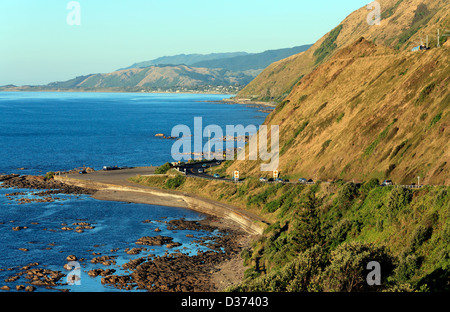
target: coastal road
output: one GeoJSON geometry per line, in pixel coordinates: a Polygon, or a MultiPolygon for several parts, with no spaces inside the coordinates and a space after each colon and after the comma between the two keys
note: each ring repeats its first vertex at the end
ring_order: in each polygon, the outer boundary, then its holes
{"type": "Polygon", "coordinates": [[[205,170],[210,168],[212,167],[219,166],[221,162],[217,163],[219,161],[213,160],[209,161],[205,161],[192,163],[184,164],[178,167],[181,172],[186,172],[186,176],[189,177],[194,177],[212,180],[227,181],[232,182],[230,181],[234,181],[232,179],[228,179],[223,177],[217,178],[209,174],[204,172],[205,170]],[[199,170],[203,170],[203,173],[199,172],[199,170]],[[203,166],[205,165],[206,167],[203,166]]]}

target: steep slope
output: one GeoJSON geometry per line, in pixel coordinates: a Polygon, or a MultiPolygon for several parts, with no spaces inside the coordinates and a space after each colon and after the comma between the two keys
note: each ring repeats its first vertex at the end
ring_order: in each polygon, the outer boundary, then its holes
{"type": "MultiPolygon", "coordinates": [[[[316,179],[366,180],[373,177],[381,179],[390,178],[397,183],[417,183],[417,176],[426,184],[450,184],[450,42],[445,43],[443,48],[420,52],[399,51],[383,46],[378,46],[362,38],[347,47],[337,51],[334,56],[307,75],[295,86],[289,96],[270,114],[265,123],[269,125],[280,125],[280,171],[283,176],[293,178],[303,177],[316,179]]],[[[259,161],[237,161],[228,169],[228,173],[237,168],[244,174],[260,175],[259,161]]]]}
{"type": "MultiPolygon", "coordinates": [[[[236,98],[278,102],[285,98],[302,77],[308,74],[321,63],[330,58],[336,51],[353,43],[361,37],[365,37],[369,41],[391,47],[399,51],[408,50],[420,44],[421,37],[425,43],[426,35],[429,35],[429,45],[436,46],[437,40],[437,28],[443,28],[450,29],[449,13],[450,9],[450,3],[446,0],[380,0],[381,10],[381,25],[369,25],[367,18],[371,12],[365,6],[351,14],[335,28],[320,39],[307,51],[272,64],[240,92],[236,98]]],[[[441,37],[442,41],[448,37],[441,37]]]]}

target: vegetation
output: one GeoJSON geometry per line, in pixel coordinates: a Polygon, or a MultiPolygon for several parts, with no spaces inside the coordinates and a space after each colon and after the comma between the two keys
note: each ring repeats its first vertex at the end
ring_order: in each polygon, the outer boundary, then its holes
{"type": "Polygon", "coordinates": [[[47,172],[45,176],[44,177],[45,180],[52,180],[54,177],[54,172],[47,172]]]}
{"type": "Polygon", "coordinates": [[[368,156],[372,154],[379,143],[387,136],[389,131],[392,126],[397,120],[395,119],[394,118],[393,122],[386,126],[386,127],[378,136],[366,149],[364,153],[364,154],[368,156]]]}
{"type": "Polygon", "coordinates": [[[169,169],[171,169],[171,164],[167,162],[163,165],[159,167],[155,170],[155,174],[166,174],[169,169]]]}
{"type": "Polygon", "coordinates": [[[348,183],[337,181],[329,184],[321,183],[311,185],[274,183],[270,184],[261,183],[255,178],[248,178],[241,184],[190,179],[180,176],[177,184],[172,177],[135,177],[132,181],[148,185],[170,188],[167,184],[174,183],[177,189],[238,206],[259,214],[271,222],[262,236],[240,254],[248,268],[242,283],[226,290],[234,291],[449,291],[448,277],[450,273],[450,187],[428,187],[418,190],[390,187],[380,187],[379,179],[372,179],[364,183],[348,183]],[[365,279],[370,272],[366,267],[371,260],[381,264],[381,286],[369,286],[365,279]]]}
{"type": "MultiPolygon", "coordinates": [[[[343,183],[332,184],[326,192],[323,187],[318,190],[308,186],[295,196],[292,191],[289,205],[284,207],[283,212],[272,209],[272,213],[277,213],[277,221],[266,230],[264,237],[254,243],[251,249],[242,254],[246,264],[251,267],[247,270],[245,279],[240,285],[227,289],[231,291],[435,291],[450,291],[447,279],[450,273],[450,250],[448,242],[450,203],[450,187],[432,188],[412,191],[408,189],[390,187],[380,188],[376,179],[363,184],[343,183]],[[369,271],[365,268],[371,260],[380,263],[382,269],[381,286],[371,286],[365,281],[369,271]]],[[[265,203],[265,207],[277,207],[280,197],[265,203]]]]}
{"type": "Polygon", "coordinates": [[[343,25],[341,24],[335,28],[329,33],[328,37],[324,40],[319,48],[314,52],[314,56],[316,56],[316,64],[320,63],[337,48],[337,44],[335,42],[341,31],[343,27],[343,25]]]}
{"type": "Polygon", "coordinates": [[[381,13],[381,17],[382,19],[386,19],[392,16],[395,12],[397,8],[403,1],[404,0],[400,0],[392,7],[387,9],[383,12],[381,13]]]}

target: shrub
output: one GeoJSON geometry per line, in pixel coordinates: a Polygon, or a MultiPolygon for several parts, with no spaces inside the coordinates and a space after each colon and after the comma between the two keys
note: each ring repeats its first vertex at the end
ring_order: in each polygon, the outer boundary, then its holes
{"type": "Polygon", "coordinates": [[[417,250],[421,245],[429,239],[430,239],[432,235],[433,229],[431,225],[425,226],[427,225],[420,225],[416,227],[411,239],[410,246],[410,250],[413,252],[417,250]]]}
{"type": "Polygon", "coordinates": [[[155,174],[163,174],[167,173],[167,171],[171,168],[171,164],[167,162],[163,165],[159,167],[155,170],[155,174]]]}
{"type": "Polygon", "coordinates": [[[406,282],[410,281],[412,277],[416,274],[421,264],[421,260],[414,254],[410,254],[408,255],[404,255],[402,256],[398,265],[395,270],[395,279],[400,282],[406,282]]]}
{"type": "Polygon", "coordinates": [[[330,233],[327,238],[328,239],[328,243],[331,249],[333,249],[346,240],[347,237],[347,233],[351,230],[352,226],[352,222],[347,219],[342,219],[334,225],[330,232],[330,233]]]}
{"type": "Polygon", "coordinates": [[[389,195],[387,203],[387,209],[391,216],[396,214],[396,213],[402,209],[406,208],[407,205],[411,202],[412,198],[412,192],[410,189],[404,188],[392,188],[392,190],[390,194],[389,195]]]}
{"type": "Polygon", "coordinates": [[[342,209],[347,209],[351,204],[353,200],[354,199],[358,196],[359,192],[358,186],[355,183],[349,182],[347,183],[346,183],[339,189],[337,197],[335,201],[335,206],[336,206],[342,209]]]}
{"type": "Polygon", "coordinates": [[[166,181],[165,187],[171,189],[175,189],[182,185],[185,182],[186,178],[186,177],[180,175],[178,176],[177,176],[166,181]]]}
{"type": "Polygon", "coordinates": [[[338,248],[331,252],[331,262],[324,272],[323,277],[323,285],[325,291],[340,292],[344,291],[348,292],[355,291],[371,291],[375,290],[374,286],[369,286],[366,281],[368,272],[366,269],[367,264],[372,261],[377,261],[380,265],[382,269],[381,281],[382,285],[386,285],[387,277],[391,275],[394,267],[392,256],[388,253],[386,248],[382,247],[376,247],[372,244],[358,242],[342,243],[338,248]]]}
{"type": "Polygon", "coordinates": [[[376,178],[372,178],[372,179],[367,182],[366,182],[362,185],[361,189],[360,189],[362,193],[367,194],[373,189],[379,186],[380,185],[380,181],[376,178]]]}
{"type": "Polygon", "coordinates": [[[49,180],[53,179],[54,177],[54,172],[47,172],[45,176],[44,175],[44,179],[48,181],[49,180]]]}

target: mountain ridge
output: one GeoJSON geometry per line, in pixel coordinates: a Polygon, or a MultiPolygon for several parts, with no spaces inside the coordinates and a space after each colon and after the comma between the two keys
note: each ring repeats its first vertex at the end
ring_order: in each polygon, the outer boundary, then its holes
{"type": "MultiPolygon", "coordinates": [[[[335,28],[309,50],[272,64],[240,92],[244,93],[254,87],[263,90],[268,86],[277,91],[282,100],[267,118],[264,124],[268,126],[276,125],[280,128],[279,157],[279,171],[283,177],[295,180],[302,177],[315,180],[332,181],[341,179],[347,181],[366,181],[372,178],[393,180],[397,184],[423,183],[433,185],[450,185],[450,41],[443,40],[440,48],[433,47],[429,50],[413,52],[398,39],[387,38],[389,45],[361,36],[347,45],[337,40],[332,52],[316,64],[318,57],[328,38],[338,38],[343,34],[350,34],[354,31],[348,25],[341,23],[343,29],[335,28]]],[[[430,7],[429,11],[437,12],[421,24],[422,29],[434,29],[436,22],[450,24],[450,3],[441,2],[441,6],[430,7]]],[[[260,172],[261,161],[234,161],[226,171],[231,175],[234,170],[253,176],[269,174],[260,172]]],[[[415,6],[404,12],[408,17],[398,16],[398,20],[402,19],[409,20],[409,25],[414,25],[418,9],[423,2],[411,1],[415,6]]],[[[360,22],[354,18],[355,12],[350,15],[355,26],[366,22],[365,15],[359,12],[360,22]]],[[[387,26],[376,30],[382,33],[391,33],[392,29],[387,26]]],[[[399,10],[404,1],[397,1],[399,10]]],[[[272,99],[273,93],[266,95],[272,99]]]]}
{"type": "MultiPolygon", "coordinates": [[[[295,84],[319,65],[331,57],[339,49],[355,42],[358,38],[363,37],[369,41],[391,47],[398,51],[410,50],[412,47],[420,44],[420,38],[425,42],[426,35],[429,35],[429,44],[435,46],[437,42],[436,35],[438,27],[450,29],[449,15],[450,3],[444,0],[380,0],[381,12],[381,25],[368,25],[367,17],[371,11],[365,6],[353,12],[334,28],[320,39],[308,50],[277,62],[270,65],[237,95],[235,99],[248,99],[256,101],[279,102],[288,96],[295,84]]],[[[448,37],[442,37],[443,41],[448,37]]]]}

